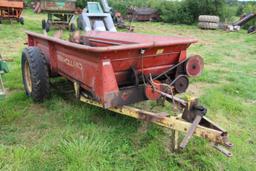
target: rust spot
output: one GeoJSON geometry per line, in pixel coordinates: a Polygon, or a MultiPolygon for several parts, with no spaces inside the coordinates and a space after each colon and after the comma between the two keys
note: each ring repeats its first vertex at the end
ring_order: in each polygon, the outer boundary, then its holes
{"type": "Polygon", "coordinates": [[[139,115],[138,119],[149,122],[160,122],[163,118],[163,117],[155,115],[151,115],[140,112],[138,113],[139,115]]]}
{"type": "Polygon", "coordinates": [[[124,92],[121,96],[121,97],[124,101],[128,100],[129,96],[127,92],[124,92]]]}
{"type": "Polygon", "coordinates": [[[201,137],[202,137],[206,139],[210,138],[209,137],[207,133],[208,132],[203,132],[201,133],[201,137]]]}

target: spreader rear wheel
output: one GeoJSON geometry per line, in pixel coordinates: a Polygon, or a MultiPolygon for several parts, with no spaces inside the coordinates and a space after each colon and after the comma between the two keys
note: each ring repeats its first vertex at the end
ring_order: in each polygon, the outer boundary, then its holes
{"type": "Polygon", "coordinates": [[[46,22],[46,27],[45,28],[46,32],[49,32],[50,30],[50,22],[46,22]]]}
{"type": "Polygon", "coordinates": [[[39,48],[31,47],[24,49],[22,55],[22,72],[24,88],[26,92],[27,95],[32,97],[33,101],[37,102],[41,102],[46,98],[48,97],[49,91],[49,79],[48,68],[45,56],[43,54],[39,48]]]}
{"type": "Polygon", "coordinates": [[[22,25],[24,25],[24,21],[25,22],[23,17],[20,17],[18,20],[18,22],[22,25]]]}
{"type": "Polygon", "coordinates": [[[42,20],[42,29],[44,30],[46,27],[46,20],[42,20]]]}
{"type": "Polygon", "coordinates": [[[47,32],[51,31],[50,30],[50,21],[42,20],[42,29],[46,31],[47,32]]]}

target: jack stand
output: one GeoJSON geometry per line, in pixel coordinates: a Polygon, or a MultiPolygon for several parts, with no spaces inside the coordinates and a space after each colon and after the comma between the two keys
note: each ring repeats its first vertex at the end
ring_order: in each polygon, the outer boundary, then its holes
{"type": "Polygon", "coordinates": [[[172,139],[171,146],[171,150],[174,152],[178,150],[179,150],[179,144],[178,146],[179,142],[179,132],[176,130],[172,130],[172,139]]]}
{"type": "Polygon", "coordinates": [[[187,145],[189,141],[193,135],[197,127],[201,121],[203,117],[207,113],[207,109],[203,108],[205,107],[199,106],[193,106],[191,110],[193,111],[190,111],[197,115],[196,116],[191,126],[186,135],[182,141],[180,145],[180,148],[184,149],[187,145]]]}

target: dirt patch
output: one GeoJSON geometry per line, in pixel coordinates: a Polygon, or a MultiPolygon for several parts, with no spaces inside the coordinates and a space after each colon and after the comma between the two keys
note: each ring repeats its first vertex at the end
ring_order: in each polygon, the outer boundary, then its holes
{"type": "Polygon", "coordinates": [[[30,111],[39,115],[42,115],[47,112],[47,110],[43,105],[39,104],[33,104],[29,107],[28,111],[30,111]]]}
{"type": "Polygon", "coordinates": [[[252,105],[256,105],[256,100],[251,100],[247,99],[246,101],[245,99],[245,103],[252,105]]]}
{"type": "Polygon", "coordinates": [[[252,72],[252,75],[255,76],[256,76],[256,72],[252,72]]]}
{"type": "Polygon", "coordinates": [[[187,91],[187,93],[195,97],[201,97],[199,96],[203,95],[204,90],[211,87],[216,86],[213,84],[204,83],[198,82],[200,83],[194,83],[189,85],[189,87],[187,91]]]}
{"type": "Polygon", "coordinates": [[[207,41],[205,40],[199,40],[197,44],[198,45],[214,45],[215,43],[208,40],[207,41]]]}
{"type": "Polygon", "coordinates": [[[145,139],[146,134],[149,129],[149,122],[141,122],[141,124],[138,128],[136,133],[134,133],[132,140],[134,145],[135,145],[136,148],[142,147],[141,146],[143,142],[144,137],[145,139]]]}
{"type": "Polygon", "coordinates": [[[226,67],[222,66],[224,65],[218,64],[212,64],[214,63],[205,65],[205,69],[206,68],[210,71],[217,71],[223,73],[221,74],[225,73],[228,73],[232,71],[230,68],[226,67]]]}

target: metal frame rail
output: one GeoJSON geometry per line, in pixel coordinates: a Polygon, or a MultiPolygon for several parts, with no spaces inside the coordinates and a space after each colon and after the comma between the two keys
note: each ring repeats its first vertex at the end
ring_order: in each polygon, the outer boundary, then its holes
{"type": "MultiPolygon", "coordinates": [[[[221,152],[228,157],[232,157],[232,153],[225,148],[230,148],[233,146],[228,140],[228,135],[226,131],[214,123],[210,120],[203,116],[196,117],[193,122],[189,122],[182,119],[182,114],[175,116],[170,116],[167,114],[165,115],[142,110],[134,107],[126,106],[121,107],[116,107],[105,109],[119,114],[120,114],[141,120],[154,123],[163,127],[173,130],[173,135],[174,135],[173,139],[172,148],[176,150],[185,148],[189,141],[192,136],[200,137],[206,139],[212,143],[213,147],[221,152]],[[178,140],[179,132],[185,133],[186,135],[182,142],[179,144],[178,140]]],[[[79,84],[75,82],[74,87],[76,96],[80,101],[97,107],[104,108],[104,106],[100,103],[87,97],[85,93],[81,92],[79,84]]]]}

